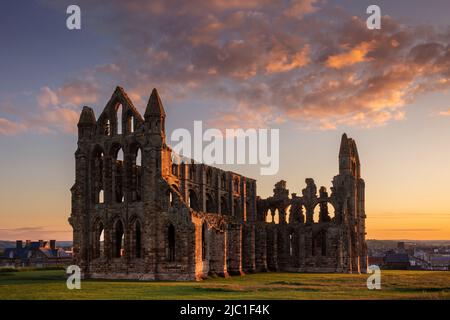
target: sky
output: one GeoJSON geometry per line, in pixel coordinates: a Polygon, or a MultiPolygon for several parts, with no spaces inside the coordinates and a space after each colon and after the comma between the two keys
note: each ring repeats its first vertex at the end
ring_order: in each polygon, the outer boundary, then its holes
{"type": "Polygon", "coordinates": [[[267,198],[278,180],[285,179],[290,192],[301,193],[306,178],[313,178],[318,186],[330,187],[333,176],[338,173],[338,152],[341,135],[345,132],[356,140],[362,164],[362,176],[366,182],[367,238],[386,239],[450,239],[450,198],[448,194],[450,175],[450,27],[448,20],[450,2],[443,0],[416,1],[406,0],[374,1],[291,0],[277,1],[260,0],[162,1],[94,1],[7,1],[2,2],[0,13],[0,148],[1,152],[0,181],[0,239],[71,239],[71,229],[67,221],[70,214],[70,188],[74,182],[74,156],[79,113],[84,105],[91,106],[98,117],[117,85],[122,86],[142,114],[153,87],[158,89],[167,114],[166,127],[168,135],[177,128],[193,129],[193,121],[202,120],[206,128],[275,128],[280,130],[280,171],[274,176],[261,176],[257,165],[223,167],[257,179],[258,194],[267,198]],[[382,16],[381,30],[368,30],[366,8],[372,4],[380,5],[382,16]],[[72,3],[81,8],[81,30],[68,30],[66,9],[72,3]]]}

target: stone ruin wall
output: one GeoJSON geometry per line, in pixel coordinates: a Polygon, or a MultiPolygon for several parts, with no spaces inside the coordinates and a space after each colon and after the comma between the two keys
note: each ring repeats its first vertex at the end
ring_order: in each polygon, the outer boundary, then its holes
{"type": "Polygon", "coordinates": [[[343,135],[339,155],[339,174],[334,178],[330,196],[323,186],[318,192],[313,180],[308,179],[300,197],[293,193],[290,197],[284,181],[277,182],[272,197],[265,199],[257,198],[256,181],[238,174],[202,164],[175,161],[165,136],[165,111],[157,91],[153,90],[143,118],[139,113],[123,89],[118,87],[97,120],[92,108],[84,107],[78,124],[79,138],[76,154],[76,179],[72,189],[72,210],[69,221],[73,228],[74,242],[74,263],[80,266],[84,277],[95,278],[157,280],[200,280],[212,274],[224,276],[266,271],[313,272],[365,272],[367,265],[367,251],[365,243],[364,182],[360,176],[360,166],[355,142],[343,135]],[[329,203],[334,210],[334,218],[328,210],[329,203]],[[318,212],[318,220],[314,221],[314,211],[318,212]],[[118,108],[122,108],[121,119],[118,115],[118,108]]]}

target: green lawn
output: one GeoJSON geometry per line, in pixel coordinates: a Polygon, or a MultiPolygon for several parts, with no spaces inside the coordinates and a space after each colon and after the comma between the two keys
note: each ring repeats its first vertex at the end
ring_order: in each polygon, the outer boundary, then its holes
{"type": "Polygon", "coordinates": [[[367,275],[331,274],[262,273],[224,279],[220,278],[208,279],[201,282],[148,282],[130,281],[82,280],[81,285],[81,290],[67,290],[64,270],[43,270],[38,271],[4,272],[0,274],[0,299],[450,299],[450,272],[404,271],[382,271],[382,290],[368,290],[366,286],[367,275]]]}

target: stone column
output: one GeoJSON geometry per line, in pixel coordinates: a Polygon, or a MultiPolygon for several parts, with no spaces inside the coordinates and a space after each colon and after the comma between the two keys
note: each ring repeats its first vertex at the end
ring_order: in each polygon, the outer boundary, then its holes
{"type": "Polygon", "coordinates": [[[247,273],[255,272],[256,268],[255,261],[255,228],[253,224],[244,224],[243,227],[243,270],[247,273]]]}
{"type": "Polygon", "coordinates": [[[224,277],[228,277],[227,264],[227,232],[219,232],[215,231],[211,232],[210,241],[210,250],[209,269],[209,273],[218,275],[224,277]]]}
{"type": "Polygon", "coordinates": [[[278,271],[278,258],[277,229],[274,225],[270,225],[266,230],[267,234],[267,265],[269,270],[272,271],[278,271]]]}
{"type": "Polygon", "coordinates": [[[227,257],[227,265],[228,273],[232,275],[243,275],[242,264],[242,224],[230,224],[227,231],[228,249],[229,254],[227,257]]]}
{"type": "Polygon", "coordinates": [[[255,263],[257,272],[267,272],[267,239],[265,225],[264,223],[257,223],[255,230],[255,263]]]}

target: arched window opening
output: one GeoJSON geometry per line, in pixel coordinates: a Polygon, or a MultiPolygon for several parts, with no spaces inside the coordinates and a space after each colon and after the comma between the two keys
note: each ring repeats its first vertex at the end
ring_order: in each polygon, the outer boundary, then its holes
{"type": "Polygon", "coordinates": [[[104,125],[104,135],[106,136],[110,136],[111,134],[111,124],[109,119],[107,119],[104,125]]]}
{"type": "Polygon", "coordinates": [[[123,119],[122,116],[123,108],[121,104],[119,104],[117,108],[116,116],[117,122],[117,131],[116,133],[120,135],[121,134],[123,133],[122,128],[122,123],[123,119]]]}
{"type": "Polygon", "coordinates": [[[117,152],[114,163],[114,183],[115,199],[117,203],[121,203],[125,201],[124,195],[125,197],[124,191],[123,180],[125,171],[124,166],[124,157],[122,148],[120,148],[117,152]]]}
{"type": "Polygon", "coordinates": [[[138,148],[136,153],[135,162],[137,166],[141,166],[142,164],[142,155],[141,148],[138,148]]]}
{"type": "Polygon", "coordinates": [[[313,219],[315,223],[319,222],[320,223],[326,222],[330,222],[334,216],[335,215],[334,208],[329,202],[321,202],[315,207],[314,212],[314,214],[313,219]]]}
{"type": "Polygon", "coordinates": [[[104,255],[104,230],[102,226],[102,230],[100,234],[99,241],[99,247],[100,257],[103,257],[104,255]]]}
{"type": "Polygon", "coordinates": [[[95,203],[103,203],[103,199],[104,179],[104,155],[100,148],[93,154],[92,165],[92,179],[93,183],[92,198],[95,203]]]}
{"type": "Polygon", "coordinates": [[[131,115],[127,117],[127,133],[133,133],[135,130],[134,126],[135,124],[134,117],[135,116],[131,115]]]}
{"type": "Polygon", "coordinates": [[[95,229],[94,240],[94,259],[96,258],[103,257],[104,255],[104,227],[102,223],[100,222],[95,229]]]}
{"type": "Polygon", "coordinates": [[[207,226],[205,222],[204,222],[202,226],[202,261],[204,261],[206,260],[207,240],[206,242],[207,230],[207,226]]]}
{"type": "Polygon", "coordinates": [[[280,220],[279,210],[277,209],[275,209],[275,211],[273,215],[273,221],[275,224],[279,224],[280,220]]]}
{"type": "Polygon", "coordinates": [[[142,161],[142,156],[141,147],[136,150],[135,156],[133,160],[132,171],[133,175],[132,176],[132,195],[133,201],[141,201],[142,197],[142,173],[143,171],[141,163],[142,161]]]}
{"type": "Polygon", "coordinates": [[[103,204],[104,202],[104,191],[102,188],[99,193],[98,198],[99,199],[98,202],[99,204],[103,204]]]}
{"type": "Polygon", "coordinates": [[[168,228],[168,260],[171,262],[175,261],[175,239],[176,241],[175,232],[175,228],[171,223],[168,228]]]}
{"type": "Polygon", "coordinates": [[[135,226],[135,231],[134,229],[135,237],[135,257],[137,258],[141,258],[142,256],[142,249],[141,230],[141,226],[139,221],[136,221],[135,226]]]}
{"type": "Polygon", "coordinates": [[[116,160],[120,161],[124,161],[124,154],[122,148],[118,149],[116,157],[116,160]]]}
{"type": "Polygon", "coordinates": [[[318,223],[320,220],[320,205],[316,205],[314,209],[313,216],[313,223],[318,223]]]}
{"type": "Polygon", "coordinates": [[[294,202],[293,204],[288,207],[289,220],[288,218],[289,223],[301,223],[301,224],[305,223],[305,218],[304,211],[305,213],[304,206],[299,202],[294,202]]]}
{"type": "Polygon", "coordinates": [[[172,191],[170,189],[167,191],[167,195],[169,207],[172,207],[174,205],[174,201],[172,191]]]}
{"type": "Polygon", "coordinates": [[[272,223],[274,222],[273,218],[273,214],[271,210],[268,210],[266,214],[266,220],[265,218],[266,223],[272,223]]]}
{"type": "Polygon", "coordinates": [[[188,198],[189,203],[189,207],[196,211],[199,211],[198,200],[197,196],[195,192],[196,191],[190,190],[189,193],[189,200],[188,198]]]}
{"type": "Polygon", "coordinates": [[[291,217],[291,205],[290,205],[286,208],[285,221],[287,224],[291,223],[291,219],[293,218],[293,216],[291,217]]]}
{"type": "Polygon", "coordinates": [[[329,217],[328,221],[332,221],[335,217],[336,215],[336,211],[334,206],[329,202],[327,202],[327,209],[328,219],[329,217]]]}
{"type": "Polygon", "coordinates": [[[115,235],[114,240],[114,256],[115,258],[119,258],[123,257],[125,253],[124,246],[124,230],[122,222],[118,220],[115,225],[114,234],[115,235]]]}

